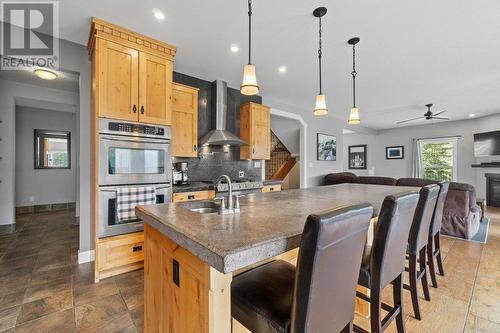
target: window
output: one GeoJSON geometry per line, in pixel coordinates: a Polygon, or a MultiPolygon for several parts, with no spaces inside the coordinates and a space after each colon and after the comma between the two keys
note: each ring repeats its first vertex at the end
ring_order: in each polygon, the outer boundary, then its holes
{"type": "Polygon", "coordinates": [[[71,157],[70,148],[71,144],[70,139],[70,132],[34,129],[34,136],[35,162],[35,169],[71,169],[71,157]]]}
{"type": "Polygon", "coordinates": [[[419,140],[420,158],[420,173],[422,178],[440,181],[455,181],[457,177],[457,138],[447,138],[443,139],[433,139],[419,140]]]}

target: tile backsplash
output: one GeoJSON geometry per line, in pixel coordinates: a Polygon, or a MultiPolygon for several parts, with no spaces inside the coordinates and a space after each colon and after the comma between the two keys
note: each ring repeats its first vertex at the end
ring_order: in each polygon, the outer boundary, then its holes
{"type": "MultiPolygon", "coordinates": [[[[188,174],[190,181],[215,180],[222,174],[226,174],[233,179],[238,179],[239,171],[245,171],[245,179],[260,180],[262,177],[262,163],[255,169],[254,164],[255,161],[243,160],[239,160],[239,147],[228,147],[210,146],[208,147],[200,147],[201,152],[198,158],[173,158],[173,162],[188,162],[188,174]]],[[[198,88],[199,89],[198,114],[198,138],[202,137],[211,130],[213,126],[211,95],[212,83],[208,81],[203,80],[174,71],[174,82],[198,88]]],[[[228,87],[227,98],[227,129],[238,136],[240,128],[239,109],[241,104],[251,101],[257,103],[262,103],[262,96],[246,96],[241,94],[239,90],[228,87]]]]}

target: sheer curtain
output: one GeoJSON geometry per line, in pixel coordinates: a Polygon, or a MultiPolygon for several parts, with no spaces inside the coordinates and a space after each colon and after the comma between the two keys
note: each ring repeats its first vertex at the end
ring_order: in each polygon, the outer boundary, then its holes
{"type": "Polygon", "coordinates": [[[412,151],[411,172],[411,176],[414,178],[422,178],[421,161],[422,156],[421,152],[420,141],[419,139],[412,139],[412,151]]]}

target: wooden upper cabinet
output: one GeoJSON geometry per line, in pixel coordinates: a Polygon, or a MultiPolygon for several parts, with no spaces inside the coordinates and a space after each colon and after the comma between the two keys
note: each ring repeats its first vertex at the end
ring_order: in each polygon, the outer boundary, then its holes
{"type": "Polygon", "coordinates": [[[240,138],[244,140],[250,145],[240,147],[240,159],[257,159],[266,160],[270,159],[270,108],[266,106],[254,103],[247,103],[240,106],[240,138]]]}
{"type": "Polygon", "coordinates": [[[172,96],[172,82],[173,66],[172,61],[153,55],[141,52],[139,56],[139,121],[141,122],[165,125],[171,125],[172,96]]]}
{"type": "Polygon", "coordinates": [[[89,54],[96,68],[96,74],[93,79],[95,106],[98,109],[93,111],[100,117],[164,125],[171,125],[173,60],[177,49],[170,45],[136,33],[129,30],[93,17],[88,46],[89,54]]]}
{"type": "Polygon", "coordinates": [[[173,156],[180,157],[196,157],[198,149],[198,89],[174,83],[172,91],[173,98],[172,107],[172,150],[173,156]]]}
{"type": "Polygon", "coordinates": [[[113,42],[102,39],[98,41],[98,51],[97,58],[99,97],[98,102],[99,116],[104,117],[133,121],[137,121],[138,113],[138,95],[139,51],[113,42]]]}

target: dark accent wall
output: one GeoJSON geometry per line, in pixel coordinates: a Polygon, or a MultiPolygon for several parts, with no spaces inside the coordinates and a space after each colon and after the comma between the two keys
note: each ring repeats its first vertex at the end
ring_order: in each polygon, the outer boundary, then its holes
{"type": "MultiPolygon", "coordinates": [[[[222,174],[227,174],[234,178],[238,178],[238,171],[245,171],[246,178],[257,179],[261,179],[261,167],[257,168],[253,168],[254,162],[239,159],[239,147],[232,147],[228,150],[221,147],[215,147],[211,146],[202,148],[203,154],[198,158],[174,158],[174,162],[185,161],[189,162],[189,176],[191,181],[206,180],[213,180],[222,174]]],[[[214,121],[212,111],[212,82],[207,81],[181,73],[173,72],[173,79],[174,82],[194,87],[199,89],[198,98],[198,138],[202,137],[214,127],[213,123],[214,121]]],[[[242,95],[238,89],[228,87],[227,98],[227,120],[226,129],[238,136],[240,131],[240,105],[249,102],[262,103],[262,96],[250,96],[242,95]]]]}

